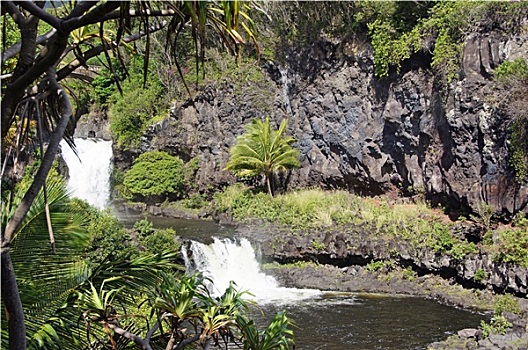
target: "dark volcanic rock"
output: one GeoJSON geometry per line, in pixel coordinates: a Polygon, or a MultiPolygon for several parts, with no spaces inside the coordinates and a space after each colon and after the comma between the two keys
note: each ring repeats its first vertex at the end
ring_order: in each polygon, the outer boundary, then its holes
{"type": "Polygon", "coordinates": [[[369,47],[357,48],[353,55],[348,53],[345,42],[338,45],[326,42],[315,43],[302,51],[290,53],[286,68],[270,62],[264,64],[264,76],[259,83],[239,82],[235,85],[211,86],[193,100],[173,108],[170,118],[151,127],[144,135],[141,151],[162,149],[187,160],[196,156],[201,160],[196,184],[203,190],[209,185],[222,186],[233,182],[236,178],[223,170],[236,137],[244,132],[243,126],[255,118],[262,118],[269,114],[277,124],[284,118],[289,119],[289,133],[297,139],[295,146],[301,151],[302,167],[281,178],[292,186],[322,186],[328,188],[341,188],[367,195],[398,193],[409,196],[420,194],[456,212],[478,211],[482,203],[490,204],[496,212],[508,217],[519,211],[528,212],[528,187],[526,183],[517,184],[508,159],[507,125],[512,117],[496,112],[490,101],[500,94],[492,82],[493,69],[503,61],[514,59],[528,52],[528,38],[524,35],[504,35],[493,32],[472,33],[466,40],[460,79],[446,86],[440,84],[428,68],[431,59],[423,54],[413,56],[405,64],[401,74],[382,79],[375,78],[369,47]]]}
{"type": "Polygon", "coordinates": [[[528,291],[528,269],[524,267],[493,261],[491,257],[482,253],[466,255],[463,259],[457,259],[448,254],[439,253],[425,247],[415,248],[410,243],[396,237],[372,234],[371,228],[363,227],[349,226],[338,231],[314,231],[293,235],[283,232],[280,228],[263,225],[253,225],[249,226],[239,225],[236,230],[240,236],[247,237],[258,245],[263,259],[284,263],[288,263],[300,261],[331,265],[340,268],[348,268],[352,266],[363,266],[375,261],[391,261],[402,268],[411,268],[418,276],[435,275],[468,287],[489,288],[501,293],[511,293],[525,298],[528,291]],[[315,246],[313,242],[321,242],[325,248],[315,246]],[[478,279],[476,277],[478,270],[482,270],[478,279]]]}

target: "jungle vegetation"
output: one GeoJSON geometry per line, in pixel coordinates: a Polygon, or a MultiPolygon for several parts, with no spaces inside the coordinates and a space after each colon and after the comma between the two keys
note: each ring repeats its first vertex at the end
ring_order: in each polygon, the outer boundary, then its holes
{"type": "MultiPolygon", "coordinates": [[[[137,243],[131,239],[108,213],[99,213],[72,199],[64,192],[64,184],[50,175],[60,140],[65,138],[74,148],[72,136],[77,122],[91,107],[108,113],[114,138],[122,149],[137,148],[145,128],[166,116],[172,103],[192,96],[210,81],[236,81],[240,71],[251,81],[265,80],[259,65],[266,60],[285,61],[289,52],[312,41],[344,38],[371,43],[377,76],[381,79],[401,70],[406,59],[420,51],[430,57],[430,67],[446,84],[457,78],[462,38],[476,22],[515,31],[528,8],[526,2],[329,2],[319,5],[309,2],[170,1],[162,2],[138,1],[122,2],[84,1],[80,2],[2,1],[2,123],[2,234],[1,238],[2,300],[6,317],[2,317],[2,345],[11,349],[42,348],[77,348],[88,342],[95,348],[125,347],[132,343],[147,349],[169,344],[181,349],[192,342],[207,344],[221,341],[222,335],[236,335],[245,348],[291,348],[291,320],[279,312],[268,329],[261,332],[247,316],[243,293],[230,288],[220,299],[210,298],[199,276],[181,276],[172,254],[149,254],[170,242],[171,231],[154,233],[147,223],[137,224],[137,243]],[[192,333],[181,333],[184,319],[194,326],[192,333]],[[136,244],[144,248],[145,254],[137,255],[136,244]],[[260,45],[256,40],[257,26],[260,31],[260,45]],[[132,308],[144,301],[144,308],[132,308]]],[[[237,189],[235,199],[215,198],[224,209],[241,218],[252,216],[299,225],[290,219],[296,216],[325,223],[353,220],[342,213],[319,213],[298,207],[280,213],[274,201],[287,208],[289,197],[270,198],[237,189]],[[255,199],[267,205],[266,211],[253,203],[255,199]],[[252,203],[253,213],[242,213],[250,208],[242,203],[252,203]]],[[[504,109],[526,100],[526,63],[517,62],[497,68],[497,77],[511,93],[504,109]]],[[[526,179],[526,115],[519,115],[510,127],[512,165],[519,179],[526,179]]],[[[497,245],[497,260],[525,263],[526,236],[514,232],[486,238],[497,245]]],[[[185,183],[165,183],[164,191],[145,184],[132,173],[123,175],[124,194],[146,197],[169,193],[184,197],[185,183]]],[[[431,234],[433,248],[462,255],[473,248],[464,246],[459,253],[442,225],[435,225],[431,234]]],[[[391,228],[400,220],[363,210],[354,220],[372,220],[372,225],[391,228]]],[[[145,155],[136,166],[147,172],[143,159],[163,160],[145,155]]],[[[355,202],[336,195],[355,211],[355,202]]],[[[181,162],[170,159],[170,165],[180,169],[181,162]]],[[[526,218],[518,218],[518,227],[525,227],[526,218]]],[[[254,167],[268,175],[269,169],[254,167]]]]}

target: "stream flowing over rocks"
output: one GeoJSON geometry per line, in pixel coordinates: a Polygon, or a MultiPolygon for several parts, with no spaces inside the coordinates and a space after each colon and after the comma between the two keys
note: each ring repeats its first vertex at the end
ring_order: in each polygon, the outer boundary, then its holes
{"type": "MultiPolygon", "coordinates": [[[[265,225],[239,226],[238,231],[240,235],[248,237],[259,245],[263,258],[283,264],[304,261],[340,268],[341,277],[336,279],[338,286],[336,290],[380,292],[412,294],[423,294],[413,283],[394,285],[385,280],[381,284],[364,277],[357,278],[367,264],[376,261],[393,261],[397,267],[408,268],[416,273],[416,277],[425,276],[423,280],[436,276],[446,281],[470,288],[513,294],[525,299],[528,291],[528,268],[494,261],[488,255],[481,253],[468,254],[463,259],[457,259],[447,254],[439,253],[425,247],[417,248],[399,238],[373,234],[376,228],[351,226],[336,231],[328,230],[308,232],[300,234],[291,234],[265,225]],[[346,274],[352,276],[354,281],[350,286],[342,281],[346,274]],[[475,278],[479,269],[482,277],[475,278]],[[313,242],[320,242],[321,246],[314,246],[313,242]]],[[[323,278],[316,270],[312,279],[310,271],[305,271],[299,276],[303,281],[302,286],[322,289],[329,284],[333,277],[323,278]]],[[[285,280],[295,281],[294,276],[284,275],[285,280]]],[[[464,306],[463,301],[453,300],[454,304],[464,306]]]]}
{"type": "Polygon", "coordinates": [[[392,72],[388,78],[375,78],[371,49],[367,44],[350,41],[336,42],[318,42],[288,55],[287,62],[280,64],[270,61],[262,63],[263,76],[260,82],[241,81],[210,86],[195,98],[173,107],[170,117],[150,127],[143,136],[141,149],[115,153],[115,161],[118,168],[127,169],[137,154],[151,150],[164,150],[186,161],[196,156],[201,160],[196,182],[202,192],[212,185],[218,187],[233,183],[236,179],[224,169],[236,137],[244,132],[244,125],[255,119],[269,115],[277,125],[286,117],[289,122],[289,133],[296,138],[295,146],[300,150],[302,167],[278,177],[277,182],[288,188],[311,186],[345,189],[363,195],[423,195],[433,203],[456,213],[479,212],[484,202],[508,220],[519,211],[528,212],[528,185],[517,181],[511,163],[508,137],[512,118],[493,107],[503,94],[492,80],[493,70],[502,62],[526,55],[528,51],[528,40],[526,36],[482,29],[466,37],[459,79],[445,85],[429,68],[431,57],[426,54],[416,54],[404,62],[400,73],[392,72]]]}

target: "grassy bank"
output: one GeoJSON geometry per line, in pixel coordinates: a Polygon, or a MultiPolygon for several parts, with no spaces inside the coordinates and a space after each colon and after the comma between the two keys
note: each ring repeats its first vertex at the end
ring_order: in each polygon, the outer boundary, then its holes
{"type": "MultiPolygon", "coordinates": [[[[375,236],[394,236],[403,239],[416,248],[430,248],[437,252],[448,254],[459,260],[469,253],[479,252],[477,245],[454,233],[453,226],[463,222],[453,222],[440,210],[431,208],[424,202],[409,204],[394,203],[385,198],[360,197],[344,191],[324,191],[320,189],[307,189],[279,195],[272,197],[263,193],[253,193],[249,188],[237,183],[214,196],[214,210],[218,213],[228,213],[236,222],[250,222],[257,219],[290,227],[292,234],[301,234],[311,229],[337,228],[349,225],[363,226],[375,236]]],[[[495,261],[501,261],[528,267],[528,224],[526,219],[518,221],[517,226],[499,227],[487,230],[483,225],[479,226],[482,230],[480,250],[489,253],[495,261]]]]}

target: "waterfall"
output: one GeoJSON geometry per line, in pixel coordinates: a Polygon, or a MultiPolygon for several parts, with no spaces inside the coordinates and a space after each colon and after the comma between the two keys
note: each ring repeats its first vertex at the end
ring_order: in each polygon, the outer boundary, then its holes
{"type": "Polygon", "coordinates": [[[69,177],[68,186],[75,197],[85,200],[92,205],[98,208],[103,209],[107,206],[110,195],[110,177],[112,153],[112,142],[100,139],[86,138],[88,139],[76,138],[75,143],[79,157],[76,156],[68,145],[63,140],[61,143],[62,155],[69,169],[69,177]]]}
{"type": "Polygon", "coordinates": [[[319,296],[323,293],[317,290],[289,288],[281,287],[273,277],[263,273],[256,258],[255,251],[248,240],[242,238],[239,243],[228,239],[214,238],[213,244],[207,245],[193,240],[188,248],[184,248],[184,253],[187,269],[191,271],[199,271],[212,280],[213,284],[211,291],[213,295],[217,296],[222,294],[232,281],[236,284],[237,290],[242,291],[246,290],[253,294],[255,301],[262,304],[271,303],[289,303],[319,296]]]}
{"type": "Polygon", "coordinates": [[[284,104],[285,105],[287,114],[289,117],[293,115],[289,95],[289,88],[288,71],[287,67],[285,68],[281,68],[279,69],[281,76],[282,89],[284,104]]]}

